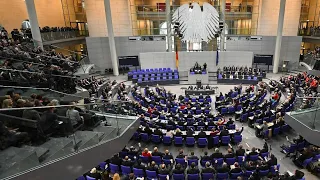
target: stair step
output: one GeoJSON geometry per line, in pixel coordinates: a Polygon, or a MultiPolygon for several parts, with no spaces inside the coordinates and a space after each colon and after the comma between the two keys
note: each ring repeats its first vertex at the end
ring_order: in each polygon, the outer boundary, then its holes
{"type": "Polygon", "coordinates": [[[63,137],[59,138],[51,138],[50,140],[43,144],[38,147],[47,148],[49,151],[45,156],[44,162],[47,162],[64,156],[73,152],[74,152],[73,139],[65,138],[66,137],[63,137]]]}
{"type": "Polygon", "coordinates": [[[1,165],[0,172],[0,179],[28,169],[32,167],[34,167],[40,164],[38,160],[37,153],[33,150],[26,148],[25,148],[10,147],[0,152],[0,167],[1,165]]]}
{"type": "Polygon", "coordinates": [[[48,154],[50,150],[46,148],[42,147],[30,146],[26,145],[21,148],[28,149],[35,151],[38,158],[41,163],[45,158],[47,154],[47,152],[48,154]]]}
{"type": "Polygon", "coordinates": [[[76,143],[73,145],[75,145],[75,149],[79,149],[78,150],[86,148],[94,145],[98,143],[99,143],[99,133],[91,131],[77,131],[75,134],[75,139],[76,143]]]}

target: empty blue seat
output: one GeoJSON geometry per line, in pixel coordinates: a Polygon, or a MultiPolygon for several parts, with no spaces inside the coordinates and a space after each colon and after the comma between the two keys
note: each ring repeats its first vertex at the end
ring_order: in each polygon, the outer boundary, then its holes
{"type": "Polygon", "coordinates": [[[269,172],[269,170],[259,170],[259,176],[267,176],[269,172]]]}
{"type": "Polygon", "coordinates": [[[129,175],[131,172],[131,167],[127,166],[125,166],[121,165],[121,170],[122,174],[127,175],[129,175]]]}
{"type": "Polygon", "coordinates": [[[230,142],[230,136],[222,136],[221,139],[221,144],[224,145],[228,145],[230,142]]]}
{"type": "Polygon", "coordinates": [[[157,172],[156,171],[152,171],[146,170],[147,179],[157,179],[157,172]]]}
{"type": "Polygon", "coordinates": [[[207,180],[214,179],[214,174],[212,173],[202,173],[202,180],[207,180]]]}
{"type": "Polygon", "coordinates": [[[213,144],[214,146],[215,144],[215,146],[219,144],[219,136],[216,136],[212,138],[213,144]]]}
{"type": "Polygon", "coordinates": [[[149,140],[149,135],[146,133],[141,133],[140,136],[142,141],[144,142],[148,142],[149,140]]]}
{"type": "Polygon", "coordinates": [[[249,158],[251,161],[257,161],[259,159],[259,155],[250,155],[249,158]]]}
{"type": "Polygon", "coordinates": [[[167,79],[172,80],[173,79],[172,76],[168,76],[170,77],[167,79]]]}
{"type": "Polygon", "coordinates": [[[273,129],[273,136],[275,136],[279,134],[280,132],[280,127],[277,127],[273,129]]]}
{"type": "Polygon", "coordinates": [[[221,115],[224,115],[228,113],[227,108],[221,108],[221,115]]]}
{"type": "Polygon", "coordinates": [[[151,141],[154,143],[158,143],[156,144],[161,143],[161,139],[159,135],[153,135],[152,133],[151,137],[151,141]]]}
{"type": "Polygon", "coordinates": [[[199,138],[197,142],[199,147],[203,148],[207,146],[208,143],[207,138],[199,138]]]}
{"type": "Polygon", "coordinates": [[[226,158],[226,162],[229,166],[234,164],[236,162],[236,158],[226,158]]]}
{"type": "Polygon", "coordinates": [[[169,174],[158,174],[158,176],[159,180],[167,180],[167,176],[169,176],[169,174]]]}
{"type": "Polygon", "coordinates": [[[169,136],[163,136],[163,144],[166,145],[171,145],[172,141],[171,137],[169,136]]]}
{"type": "Polygon", "coordinates": [[[176,75],[175,74],[174,79],[179,79],[178,75],[176,75]]]}
{"type": "Polygon", "coordinates": [[[174,144],[177,145],[183,145],[183,138],[181,137],[174,137],[174,144]]]}
{"type": "Polygon", "coordinates": [[[162,160],[160,156],[152,156],[151,159],[153,161],[157,164],[158,164],[158,165],[162,163],[162,160]]]}
{"type": "Polygon", "coordinates": [[[236,145],[237,144],[241,142],[242,142],[242,135],[234,135],[233,141],[236,145]]]}
{"type": "Polygon", "coordinates": [[[189,146],[194,146],[195,144],[195,138],[193,137],[186,137],[186,145],[189,146]]]}
{"type": "Polygon", "coordinates": [[[223,158],[214,158],[212,164],[218,164],[216,165],[221,166],[222,165],[224,161],[223,158]]]}
{"type": "Polygon", "coordinates": [[[229,113],[232,113],[230,114],[235,113],[235,107],[231,106],[228,108],[229,113]]]}
{"type": "Polygon", "coordinates": [[[111,164],[109,164],[110,170],[112,173],[118,173],[119,171],[119,166],[114,164],[109,163],[111,164]]]}
{"type": "Polygon", "coordinates": [[[245,113],[241,115],[240,122],[242,122],[247,121],[248,115],[249,114],[245,113]]]}

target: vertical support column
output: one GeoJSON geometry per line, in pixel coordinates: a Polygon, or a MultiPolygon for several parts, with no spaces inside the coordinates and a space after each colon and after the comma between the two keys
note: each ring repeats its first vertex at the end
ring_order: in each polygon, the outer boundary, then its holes
{"type": "Polygon", "coordinates": [[[220,21],[223,22],[223,29],[220,36],[220,51],[224,51],[225,49],[224,45],[225,47],[225,12],[226,0],[221,0],[220,3],[220,10],[221,12],[220,17],[220,21]]]}
{"type": "Polygon", "coordinates": [[[112,62],[113,72],[114,75],[117,76],[119,75],[118,66],[117,54],[116,51],[115,42],[113,28],[112,17],[111,13],[111,9],[110,0],[104,0],[105,10],[107,24],[108,36],[109,41],[110,53],[111,57],[110,57],[112,62]]]}
{"type": "Polygon", "coordinates": [[[167,30],[167,38],[168,52],[172,52],[172,45],[171,30],[171,15],[170,0],[166,0],[166,14],[167,30]]]}
{"type": "Polygon", "coordinates": [[[38,20],[35,5],[34,0],[25,0],[28,14],[31,27],[32,39],[33,37],[34,43],[35,45],[41,47],[39,48],[43,49],[43,44],[40,32],[38,20]]]}
{"type": "Polygon", "coordinates": [[[280,0],[280,5],[278,21],[277,37],[276,39],[275,54],[273,64],[273,73],[278,73],[279,64],[280,58],[281,47],[282,41],[282,36],[284,20],[285,8],[286,0],[280,0]]]}

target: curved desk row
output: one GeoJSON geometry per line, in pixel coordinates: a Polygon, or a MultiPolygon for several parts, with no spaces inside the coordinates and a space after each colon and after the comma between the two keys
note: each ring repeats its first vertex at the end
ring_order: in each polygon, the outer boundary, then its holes
{"type": "Polygon", "coordinates": [[[225,79],[221,78],[223,79],[217,79],[218,84],[219,83],[228,84],[251,84],[255,85],[258,84],[259,81],[257,80],[250,79],[252,80],[244,79],[225,79]]]}
{"type": "Polygon", "coordinates": [[[213,89],[201,89],[197,90],[196,88],[196,90],[192,90],[186,89],[185,91],[185,95],[202,95],[200,94],[205,95],[210,95],[215,94],[215,90],[213,89]]]}

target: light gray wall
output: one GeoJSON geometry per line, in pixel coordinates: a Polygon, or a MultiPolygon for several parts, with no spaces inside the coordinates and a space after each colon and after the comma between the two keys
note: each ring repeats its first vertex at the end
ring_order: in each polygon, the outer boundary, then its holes
{"type": "MultiPolygon", "coordinates": [[[[276,36],[262,36],[262,40],[261,41],[253,40],[227,40],[226,43],[226,47],[228,51],[251,51],[255,54],[274,55],[275,49],[276,40],[276,36]]],[[[301,36],[283,36],[280,57],[280,62],[279,66],[283,66],[282,65],[283,60],[290,60],[288,68],[289,67],[293,67],[298,66],[300,53],[300,49],[302,38],[301,36]]],[[[272,69],[271,67],[270,65],[270,69],[272,69]]]]}
{"type": "MultiPolygon", "coordinates": [[[[219,52],[219,63],[216,67],[216,51],[191,52],[184,52],[178,51],[179,60],[179,71],[188,71],[196,64],[194,63],[198,62],[200,66],[207,62],[207,69],[210,71],[216,71],[217,67],[230,66],[234,65],[237,66],[246,66],[251,67],[253,59],[253,52],[235,51],[231,51],[219,52]]],[[[140,53],[139,57],[141,66],[142,69],[151,68],[158,68],[162,67],[175,69],[175,52],[150,52],[148,53],[140,53]]]]}
{"type": "MultiPolygon", "coordinates": [[[[166,50],[166,46],[165,41],[131,41],[127,38],[129,37],[115,37],[115,42],[116,46],[117,56],[137,56],[142,52],[165,52],[166,50]]],[[[112,68],[112,62],[111,64],[110,53],[109,42],[108,37],[87,37],[86,40],[87,47],[90,60],[90,63],[95,64],[97,69],[103,70],[107,68],[112,68]]]]}

